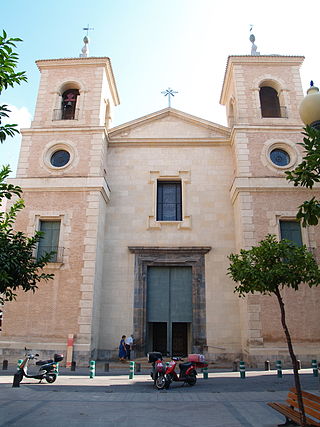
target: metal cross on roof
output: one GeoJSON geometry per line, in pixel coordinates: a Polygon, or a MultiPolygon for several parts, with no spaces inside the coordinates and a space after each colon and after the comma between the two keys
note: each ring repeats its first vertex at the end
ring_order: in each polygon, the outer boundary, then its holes
{"type": "Polygon", "coordinates": [[[94,30],[94,28],[90,28],[88,23],[87,27],[84,27],[83,30],[86,31],[87,31],[86,37],[87,36],[88,37],[89,30],[94,30]]]}
{"type": "Polygon", "coordinates": [[[171,96],[175,97],[173,96],[177,93],[179,92],[172,90],[174,89],[169,88],[167,89],[166,90],[161,92],[161,93],[165,95],[163,96],[168,96],[168,107],[171,107],[171,96]]]}

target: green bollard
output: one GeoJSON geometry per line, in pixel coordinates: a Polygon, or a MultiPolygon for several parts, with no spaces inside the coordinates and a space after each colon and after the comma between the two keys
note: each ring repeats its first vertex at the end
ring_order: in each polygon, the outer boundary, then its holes
{"type": "Polygon", "coordinates": [[[313,375],[314,377],[318,377],[318,371],[317,360],[313,359],[312,362],[313,375]]]}
{"type": "Polygon", "coordinates": [[[134,361],[130,361],[130,366],[129,379],[133,379],[134,377],[135,363],[134,361]]]}
{"type": "Polygon", "coordinates": [[[277,360],[276,362],[277,376],[278,378],[282,378],[282,364],[281,360],[277,360]]]}
{"type": "Polygon", "coordinates": [[[245,378],[245,365],[244,361],[240,361],[239,364],[240,378],[245,378]]]}
{"type": "Polygon", "coordinates": [[[202,370],[203,375],[203,379],[208,379],[208,367],[204,367],[202,370]]]}
{"type": "Polygon", "coordinates": [[[17,363],[17,370],[21,369],[20,368],[21,363],[22,365],[23,360],[24,359],[19,359],[17,363]]]}
{"type": "Polygon", "coordinates": [[[90,378],[94,378],[95,376],[95,368],[96,362],[92,360],[90,362],[90,378]]]}

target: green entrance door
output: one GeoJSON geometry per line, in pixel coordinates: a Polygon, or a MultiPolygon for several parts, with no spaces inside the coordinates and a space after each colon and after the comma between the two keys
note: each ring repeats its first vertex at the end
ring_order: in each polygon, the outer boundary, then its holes
{"type": "Polygon", "coordinates": [[[192,267],[148,267],[147,288],[147,348],[148,351],[160,351],[165,354],[176,355],[186,355],[188,351],[188,338],[191,334],[192,314],[192,267]]]}

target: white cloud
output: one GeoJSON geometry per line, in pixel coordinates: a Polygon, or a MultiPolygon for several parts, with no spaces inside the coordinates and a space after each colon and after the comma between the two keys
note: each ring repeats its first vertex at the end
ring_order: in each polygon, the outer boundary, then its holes
{"type": "Polygon", "coordinates": [[[3,119],[3,124],[11,123],[12,124],[17,124],[19,129],[23,128],[27,128],[30,127],[32,116],[28,109],[24,107],[19,108],[13,105],[8,105],[7,109],[8,108],[11,112],[9,114],[9,118],[5,119],[3,119]]]}
{"type": "MultiPolygon", "coordinates": [[[[7,137],[4,143],[0,144],[0,166],[9,164],[11,171],[10,177],[14,176],[16,171],[20,148],[21,140],[21,136],[22,135],[18,134],[13,137],[7,137]]],[[[13,105],[8,105],[8,109],[11,111],[7,119],[2,121],[3,124],[17,124],[19,130],[22,128],[26,128],[30,127],[32,116],[28,109],[24,107],[19,108],[13,105]]]]}

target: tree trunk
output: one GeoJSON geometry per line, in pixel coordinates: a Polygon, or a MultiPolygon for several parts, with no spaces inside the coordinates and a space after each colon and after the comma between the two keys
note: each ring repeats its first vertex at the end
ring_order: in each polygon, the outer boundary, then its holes
{"type": "Polygon", "coordinates": [[[279,290],[278,287],[275,292],[274,292],[278,300],[280,306],[281,316],[281,321],[285,334],[289,351],[290,356],[292,361],[294,375],[294,379],[297,392],[298,402],[299,407],[300,411],[300,418],[301,426],[305,427],[307,425],[302,397],[301,387],[299,375],[298,370],[298,366],[297,359],[294,352],[291,339],[288,328],[286,324],[286,320],[285,313],[284,303],[279,290]]]}

